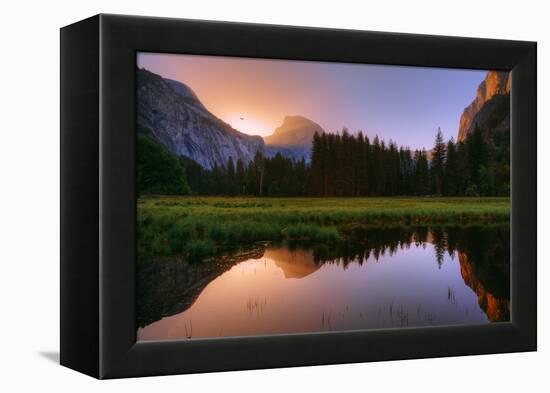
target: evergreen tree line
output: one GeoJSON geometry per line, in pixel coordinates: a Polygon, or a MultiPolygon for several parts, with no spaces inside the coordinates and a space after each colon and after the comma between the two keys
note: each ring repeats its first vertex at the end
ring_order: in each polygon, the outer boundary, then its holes
{"type": "Polygon", "coordinates": [[[393,142],[387,143],[376,136],[372,141],[360,132],[353,136],[345,130],[340,134],[315,134],[313,139],[310,165],[303,160],[294,160],[278,154],[270,158],[258,154],[248,163],[230,158],[226,164],[207,170],[194,161],[186,157],[174,158],[160,145],[146,137],[139,137],[138,156],[138,189],[140,194],[248,195],[255,196],[387,196],[410,195],[424,196],[431,195],[458,196],[508,196],[510,179],[509,132],[497,132],[490,142],[486,140],[479,128],[474,130],[463,142],[455,143],[453,138],[446,142],[438,129],[433,147],[429,154],[424,150],[412,150],[407,147],[399,147],[393,142]]]}
{"type": "Polygon", "coordinates": [[[310,168],[311,174],[311,195],[318,196],[392,196],[403,195],[486,196],[509,195],[510,164],[509,157],[509,132],[499,133],[491,143],[485,139],[480,129],[476,126],[474,130],[464,141],[457,143],[452,139],[445,143],[440,129],[438,129],[430,158],[425,150],[412,151],[406,147],[399,147],[391,141],[387,144],[376,136],[372,141],[360,132],[355,137],[344,130],[341,135],[335,134],[314,134],[310,168]]]}
{"type": "Polygon", "coordinates": [[[185,157],[181,157],[180,161],[187,173],[191,190],[195,193],[201,195],[227,195],[231,196],[238,195],[263,196],[309,196],[309,168],[304,160],[294,160],[284,157],[278,153],[271,158],[264,157],[261,153],[256,153],[255,158],[245,165],[240,159],[235,162],[230,156],[225,166],[215,166],[210,170],[204,169],[194,161],[185,157]]]}

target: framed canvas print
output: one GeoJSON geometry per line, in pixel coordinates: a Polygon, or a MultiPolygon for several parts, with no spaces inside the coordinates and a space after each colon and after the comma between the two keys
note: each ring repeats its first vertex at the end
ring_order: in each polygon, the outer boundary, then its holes
{"type": "Polygon", "coordinates": [[[61,29],[61,364],[98,378],[106,378],[512,352],[536,350],[536,43],[526,42],[106,15],[99,15],[61,29]]]}

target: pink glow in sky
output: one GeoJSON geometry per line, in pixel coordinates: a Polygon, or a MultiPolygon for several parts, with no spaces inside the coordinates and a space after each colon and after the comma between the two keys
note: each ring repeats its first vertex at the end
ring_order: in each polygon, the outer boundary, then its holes
{"type": "Polygon", "coordinates": [[[459,119],[465,107],[474,99],[477,87],[484,78],[487,71],[415,67],[333,63],[170,54],[138,53],[137,65],[164,77],[182,82],[194,90],[204,105],[215,115],[242,132],[263,136],[270,135],[282,122],[286,115],[302,115],[318,123],[328,132],[337,132],[346,126],[352,133],[361,130],[372,138],[377,134],[385,140],[395,140],[398,144],[414,148],[431,147],[438,127],[442,129],[445,138],[457,137],[459,119]]]}

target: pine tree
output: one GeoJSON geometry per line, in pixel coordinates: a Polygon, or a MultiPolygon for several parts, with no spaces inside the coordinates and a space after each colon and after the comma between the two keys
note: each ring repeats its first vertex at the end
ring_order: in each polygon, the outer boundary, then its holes
{"type": "Polygon", "coordinates": [[[343,128],[338,150],[339,170],[338,175],[339,186],[337,190],[338,194],[342,196],[355,196],[355,158],[354,156],[355,150],[354,146],[355,138],[351,136],[346,128],[343,128]]]}
{"type": "Polygon", "coordinates": [[[235,166],[232,157],[229,157],[227,164],[226,170],[225,183],[226,191],[228,195],[235,195],[236,193],[236,189],[235,166]]]}
{"type": "Polygon", "coordinates": [[[246,192],[245,171],[244,165],[242,160],[238,159],[237,161],[235,178],[236,186],[236,190],[238,194],[245,194],[246,192]]]}
{"type": "Polygon", "coordinates": [[[372,191],[370,190],[372,189],[371,184],[373,176],[372,175],[372,152],[370,140],[367,135],[365,136],[364,147],[364,156],[365,178],[365,183],[362,187],[364,191],[363,196],[371,195],[372,191]]]}
{"type": "Polygon", "coordinates": [[[470,181],[467,161],[468,159],[468,155],[466,149],[466,145],[463,141],[456,144],[457,160],[457,175],[456,183],[457,195],[461,196],[466,194],[465,193],[468,185],[470,181]]]}
{"type": "Polygon", "coordinates": [[[254,172],[256,176],[256,182],[258,187],[257,191],[257,195],[262,196],[264,192],[264,185],[265,165],[264,158],[260,152],[257,152],[253,160],[254,172]]]}
{"type": "Polygon", "coordinates": [[[446,158],[445,165],[445,175],[443,183],[443,194],[450,196],[455,196],[459,194],[459,182],[460,174],[458,166],[458,155],[455,143],[452,137],[447,144],[446,158]]]}
{"type": "Polygon", "coordinates": [[[412,190],[413,184],[413,179],[412,179],[414,168],[413,156],[409,148],[405,148],[401,147],[399,152],[400,160],[400,171],[402,178],[402,182],[400,191],[400,195],[410,195],[414,192],[412,190]]]}
{"type": "Polygon", "coordinates": [[[371,195],[375,195],[378,196],[383,194],[383,186],[382,181],[384,177],[382,161],[382,147],[379,139],[377,135],[376,135],[373,141],[372,147],[371,160],[370,169],[371,167],[371,195]]]}
{"type": "Polygon", "coordinates": [[[258,196],[259,194],[259,186],[258,177],[257,177],[255,168],[254,161],[250,161],[247,167],[246,176],[246,193],[249,195],[254,195],[258,196]]]}
{"type": "Polygon", "coordinates": [[[341,164],[338,152],[340,139],[339,135],[333,134],[323,134],[323,137],[327,140],[325,163],[325,196],[333,196],[337,195],[338,185],[339,187],[338,175],[340,171],[341,164]]]}
{"type": "Polygon", "coordinates": [[[415,169],[414,176],[415,190],[415,194],[421,196],[425,196],[429,194],[430,190],[430,174],[428,162],[427,157],[425,150],[417,150],[415,153],[415,169]]]}
{"type": "Polygon", "coordinates": [[[315,132],[312,143],[311,162],[311,180],[312,194],[318,196],[323,196],[326,194],[325,187],[325,163],[326,151],[324,134],[320,135],[319,133],[315,132]]]}
{"type": "Polygon", "coordinates": [[[488,157],[488,148],[481,131],[476,123],[473,131],[466,139],[466,144],[467,162],[469,178],[469,186],[475,186],[479,191],[480,183],[480,168],[483,166],[487,167],[488,157]]]}
{"type": "Polygon", "coordinates": [[[442,194],[442,189],[444,174],[445,176],[444,170],[446,155],[446,148],[445,144],[443,140],[443,136],[440,128],[438,128],[432,153],[431,168],[432,191],[437,195],[442,194]]]}
{"type": "Polygon", "coordinates": [[[365,139],[361,131],[357,136],[355,147],[355,152],[353,161],[355,169],[355,196],[363,196],[367,195],[367,159],[365,139]]]}

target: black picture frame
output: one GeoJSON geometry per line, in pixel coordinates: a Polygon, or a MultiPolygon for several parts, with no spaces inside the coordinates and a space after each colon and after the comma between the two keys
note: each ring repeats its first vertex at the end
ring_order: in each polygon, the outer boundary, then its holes
{"type": "Polygon", "coordinates": [[[61,28],[61,364],[97,378],[108,378],[343,363],[527,351],[537,349],[536,302],[536,43],[528,42],[278,26],[112,15],[104,14],[61,28]],[[135,157],[135,71],[137,51],[269,58],[512,71],[511,116],[512,150],[511,212],[511,322],[484,325],[414,328],[154,342],[136,342],[135,301],[136,272],[135,221],[136,216],[135,157]]]}

